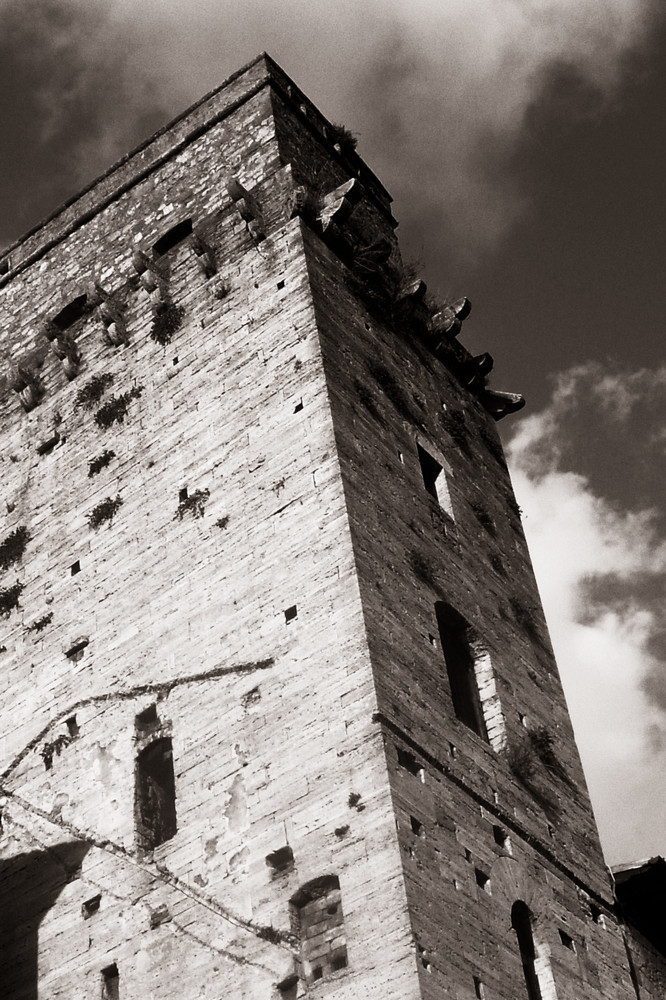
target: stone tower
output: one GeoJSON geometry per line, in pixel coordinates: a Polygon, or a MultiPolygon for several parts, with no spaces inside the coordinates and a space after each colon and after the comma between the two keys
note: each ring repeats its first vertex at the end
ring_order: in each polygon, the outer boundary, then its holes
{"type": "Polygon", "coordinates": [[[138,149],[9,250],[0,262],[3,521],[0,540],[0,641],[2,813],[0,979],[3,999],[256,1000],[287,998],[621,1000],[635,996],[590,805],[495,423],[522,399],[487,387],[490,356],[471,357],[456,339],[470,304],[434,305],[400,261],[389,196],[353,150],[348,132],[327,122],[273,62],[263,55],[138,149]]]}

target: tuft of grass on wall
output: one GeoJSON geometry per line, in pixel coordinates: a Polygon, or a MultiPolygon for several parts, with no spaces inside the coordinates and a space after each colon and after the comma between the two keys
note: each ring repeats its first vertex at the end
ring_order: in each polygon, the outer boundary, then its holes
{"type": "Polygon", "coordinates": [[[4,571],[14,564],[22,559],[26,547],[31,537],[27,527],[22,525],[13,530],[0,544],[0,570],[4,571]]]}
{"type": "Polygon", "coordinates": [[[18,581],[14,585],[0,590],[0,617],[8,618],[13,610],[19,608],[19,597],[24,588],[23,584],[18,581]]]}
{"type": "Polygon", "coordinates": [[[107,429],[115,423],[123,423],[131,401],[141,396],[143,390],[143,386],[135,386],[130,390],[118,396],[113,396],[95,413],[95,422],[102,429],[107,429]]]}
{"type": "Polygon", "coordinates": [[[107,522],[111,523],[115,515],[124,501],[118,494],[115,499],[108,497],[95,506],[88,516],[88,525],[91,530],[96,530],[103,524],[107,522]]]}
{"type": "Polygon", "coordinates": [[[167,306],[155,314],[152,324],[150,334],[151,339],[163,346],[169,345],[174,335],[182,325],[185,312],[183,308],[170,302],[167,306]]]}
{"type": "Polygon", "coordinates": [[[100,401],[106,390],[114,382],[114,376],[110,373],[101,373],[103,374],[93,376],[78,392],[74,402],[75,408],[79,409],[90,410],[100,401]]]}
{"type": "Polygon", "coordinates": [[[113,458],[116,457],[116,453],[112,450],[106,449],[104,452],[89,461],[88,466],[88,477],[90,478],[97,474],[110,463],[113,458]]]}

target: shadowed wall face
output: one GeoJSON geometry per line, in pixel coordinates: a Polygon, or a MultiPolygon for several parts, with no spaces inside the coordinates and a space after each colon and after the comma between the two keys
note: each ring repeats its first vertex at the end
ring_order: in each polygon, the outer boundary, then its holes
{"type": "Polygon", "coordinates": [[[13,1000],[38,1000],[38,956],[40,923],[67,884],[75,879],[80,865],[91,846],[87,843],[65,842],[43,852],[33,851],[0,862],[0,980],[2,996],[11,996],[13,1000]]]}

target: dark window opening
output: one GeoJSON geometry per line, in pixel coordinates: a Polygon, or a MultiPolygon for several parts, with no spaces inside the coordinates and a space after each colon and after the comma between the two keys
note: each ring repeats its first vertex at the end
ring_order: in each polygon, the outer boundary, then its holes
{"type": "Polygon", "coordinates": [[[400,747],[396,746],[398,764],[403,768],[413,775],[419,777],[423,782],[424,778],[424,770],[420,762],[416,759],[412,753],[400,747]]]}
{"type": "Polygon", "coordinates": [[[139,846],[145,850],[151,850],[171,839],[177,832],[175,801],[175,784],[173,762],[172,740],[166,736],[151,743],[141,751],[136,760],[136,813],[137,839],[139,846]]]}
{"type": "Polygon", "coordinates": [[[85,649],[89,644],[89,639],[82,637],[75,642],[66,652],[66,657],[75,662],[78,662],[81,658],[85,649]]]}
{"type": "Polygon", "coordinates": [[[277,985],[277,989],[283,1000],[296,1000],[298,987],[298,977],[295,975],[291,975],[278,984],[277,985]]]}
{"type": "Polygon", "coordinates": [[[435,499],[438,499],[437,486],[437,481],[443,470],[439,462],[427,452],[417,443],[417,449],[421,470],[426,491],[432,495],[435,499]]]}
{"type": "Polygon", "coordinates": [[[102,1000],[119,1000],[119,972],[116,963],[103,969],[101,973],[102,977],[102,1000]]]}
{"type": "Polygon", "coordinates": [[[99,894],[85,901],[82,905],[82,914],[84,919],[88,919],[99,911],[101,900],[101,894],[99,894]]]}
{"type": "Polygon", "coordinates": [[[493,825],[493,835],[495,843],[504,850],[510,853],[511,850],[509,837],[506,831],[501,827],[497,825],[493,825]]]}
{"type": "Polygon", "coordinates": [[[87,309],[87,295],[84,294],[74,299],[63,308],[57,315],[52,318],[52,324],[62,331],[68,329],[84,315],[87,309]]]}
{"type": "Polygon", "coordinates": [[[590,911],[593,922],[601,926],[605,926],[605,918],[603,913],[600,908],[593,904],[590,904],[590,911]]]}
{"type": "Polygon", "coordinates": [[[576,947],[574,939],[568,933],[561,929],[559,929],[559,935],[561,943],[564,947],[571,951],[575,953],[576,951],[576,947]]]}
{"type": "Polygon", "coordinates": [[[328,875],[312,881],[301,888],[291,900],[292,929],[300,941],[301,960],[303,977],[307,983],[313,983],[347,967],[348,963],[339,881],[336,876],[328,875]]]}
{"type": "Polygon", "coordinates": [[[192,232],[192,223],[191,219],[187,219],[178,223],[169,230],[152,245],[153,253],[157,256],[163,255],[187,238],[192,232]]]}
{"type": "Polygon", "coordinates": [[[54,449],[55,445],[59,443],[61,439],[59,432],[56,431],[50,438],[43,440],[37,447],[37,453],[41,456],[48,454],[54,449]]]}
{"type": "Polygon", "coordinates": [[[491,893],[491,888],[490,877],[480,869],[476,868],[475,871],[475,879],[478,886],[485,892],[490,895],[491,893]]]}
{"type": "Polygon", "coordinates": [[[159,719],[156,704],[154,703],[136,715],[135,720],[135,727],[138,735],[151,730],[159,724],[159,719]]]}
{"type": "Polygon", "coordinates": [[[188,491],[187,487],[182,487],[179,491],[179,500],[180,502],[184,501],[188,499],[188,491]]]}
{"type": "Polygon", "coordinates": [[[472,646],[471,628],[465,619],[451,606],[438,601],[435,607],[441,645],[446,665],[454,711],[459,720],[484,739],[489,739],[484,719],[475,671],[475,658],[472,646]]]}
{"type": "Polygon", "coordinates": [[[425,830],[423,824],[415,817],[410,815],[410,823],[412,831],[415,835],[423,839],[425,838],[425,830]]]}
{"type": "Polygon", "coordinates": [[[70,566],[70,575],[73,576],[79,573],[81,569],[80,563],[79,559],[70,566]]]}
{"type": "Polygon", "coordinates": [[[297,617],[297,606],[291,606],[284,611],[285,618],[285,622],[289,623],[297,617]]]}
{"type": "Polygon", "coordinates": [[[80,732],[80,728],[77,722],[76,716],[74,715],[66,720],[66,725],[68,732],[69,736],[74,740],[78,736],[80,732]]]}
{"type": "Polygon", "coordinates": [[[294,414],[303,410],[303,403],[301,399],[296,405],[294,409],[294,414]]]}
{"type": "Polygon", "coordinates": [[[277,282],[277,289],[280,290],[284,288],[285,287],[285,283],[284,280],[282,280],[277,282]]]}
{"type": "Polygon", "coordinates": [[[282,847],[266,856],[266,863],[273,871],[274,875],[283,873],[293,869],[294,865],[294,857],[292,848],[288,845],[282,847]]]}
{"type": "Polygon", "coordinates": [[[514,902],[511,912],[511,924],[517,937],[521,961],[529,1000],[543,1000],[535,966],[536,954],[533,936],[531,917],[528,907],[522,900],[514,902]]]}

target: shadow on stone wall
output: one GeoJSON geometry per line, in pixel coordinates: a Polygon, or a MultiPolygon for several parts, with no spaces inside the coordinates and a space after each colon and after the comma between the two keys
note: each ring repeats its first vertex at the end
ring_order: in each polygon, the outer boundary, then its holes
{"type": "Polygon", "coordinates": [[[92,845],[85,842],[68,842],[55,845],[47,851],[33,851],[0,861],[0,994],[3,1000],[38,1000],[38,940],[40,923],[67,884],[76,878],[82,861],[92,845]]]}

